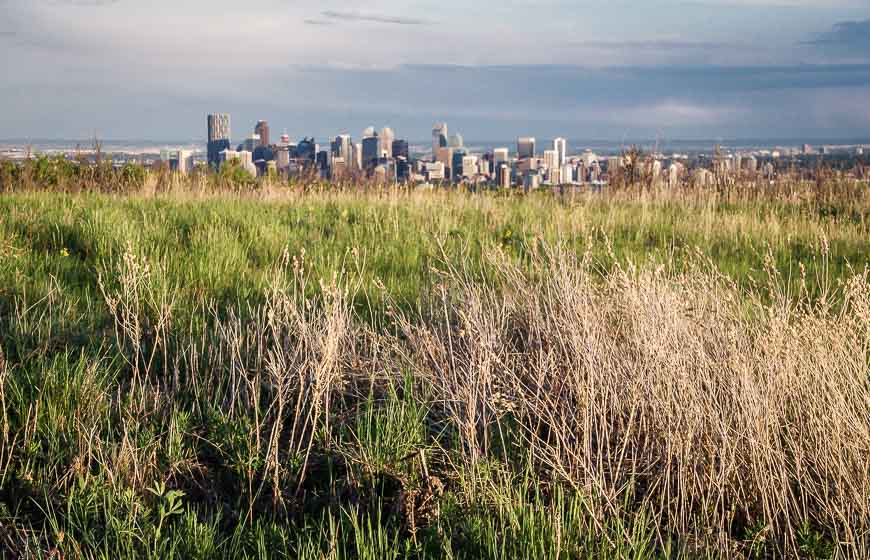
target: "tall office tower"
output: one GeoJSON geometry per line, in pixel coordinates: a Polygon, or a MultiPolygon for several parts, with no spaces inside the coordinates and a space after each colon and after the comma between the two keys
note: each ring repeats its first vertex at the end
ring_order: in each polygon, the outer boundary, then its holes
{"type": "Polygon", "coordinates": [[[500,164],[509,162],[509,148],[496,148],[493,152],[493,160],[496,170],[500,164]]]}
{"type": "Polygon", "coordinates": [[[319,150],[313,138],[303,138],[297,145],[295,151],[297,159],[312,162],[316,161],[316,154],[319,150]]]}
{"type": "Polygon", "coordinates": [[[343,134],[335,137],[335,138],[331,144],[331,152],[333,156],[341,158],[346,162],[350,162],[352,157],[352,145],[353,147],[351,136],[347,134],[343,134]]]}
{"type": "Polygon", "coordinates": [[[544,165],[551,171],[559,169],[561,167],[559,164],[559,153],[555,150],[544,150],[544,165]]]}
{"type": "Polygon", "coordinates": [[[446,123],[440,123],[433,126],[432,135],[432,142],[433,160],[436,158],[439,148],[444,148],[448,147],[448,128],[446,123]]]}
{"type": "Polygon", "coordinates": [[[380,133],[380,154],[388,158],[392,158],[393,154],[392,150],[395,137],[394,131],[389,127],[384,127],[380,133]]]}
{"type": "Polygon", "coordinates": [[[461,134],[457,133],[449,138],[449,142],[448,143],[449,147],[456,149],[457,148],[464,148],[464,140],[461,134]]]}
{"type": "Polygon", "coordinates": [[[375,166],[380,158],[380,139],[375,132],[375,135],[363,138],[362,143],[362,167],[367,168],[375,166]]]}
{"type": "Polygon", "coordinates": [[[510,188],[512,180],[510,167],[505,163],[501,163],[496,168],[496,181],[499,186],[500,187],[505,189],[510,188]]]}
{"type": "Polygon", "coordinates": [[[441,147],[436,151],[435,161],[442,163],[447,171],[447,175],[450,175],[451,168],[452,170],[454,149],[449,147],[441,147]]]}
{"type": "Polygon", "coordinates": [[[321,150],[316,153],[315,159],[316,167],[320,170],[323,177],[325,178],[328,173],[330,156],[329,152],[325,150],[321,150]]]}
{"type": "Polygon", "coordinates": [[[560,137],[554,140],[554,149],[558,154],[558,163],[559,167],[564,166],[566,162],[567,150],[567,143],[566,139],[560,137]]]}
{"type": "Polygon", "coordinates": [[[279,146],[275,154],[275,159],[278,172],[288,172],[290,165],[290,152],[289,141],[279,146]]]}
{"type": "Polygon", "coordinates": [[[392,143],[392,148],[391,152],[393,157],[397,159],[401,157],[405,158],[406,160],[410,159],[409,156],[409,146],[407,140],[394,140],[392,143]]]}
{"type": "Polygon", "coordinates": [[[259,120],[254,129],[255,134],[259,135],[260,139],[260,145],[265,146],[270,146],[270,131],[269,127],[268,122],[264,120],[259,120]]]}
{"type": "Polygon", "coordinates": [[[256,149],[262,145],[262,141],[259,135],[253,134],[244,140],[241,148],[245,151],[249,151],[253,153],[256,149]]]}
{"type": "Polygon", "coordinates": [[[208,140],[212,141],[230,138],[230,116],[227,114],[210,114],[207,119],[208,125],[208,140]]]}
{"type": "Polygon", "coordinates": [[[404,156],[398,156],[396,159],[396,175],[397,181],[402,182],[407,182],[410,177],[411,173],[411,166],[408,161],[404,156]]]}
{"type": "Polygon", "coordinates": [[[519,137],[517,143],[517,151],[519,159],[527,159],[534,158],[536,153],[536,140],[532,137],[519,137]]]}
{"type": "Polygon", "coordinates": [[[451,165],[451,177],[454,182],[458,182],[461,178],[464,172],[463,163],[466,155],[468,155],[466,150],[461,148],[453,149],[451,165]]]}
{"type": "Polygon", "coordinates": [[[353,162],[352,165],[355,170],[362,170],[362,143],[357,143],[352,145],[353,149],[353,153],[352,158],[353,162]]]}
{"type": "Polygon", "coordinates": [[[220,166],[220,152],[230,149],[230,118],[229,114],[210,114],[207,118],[208,135],[207,156],[209,166],[216,169],[220,166]]]}

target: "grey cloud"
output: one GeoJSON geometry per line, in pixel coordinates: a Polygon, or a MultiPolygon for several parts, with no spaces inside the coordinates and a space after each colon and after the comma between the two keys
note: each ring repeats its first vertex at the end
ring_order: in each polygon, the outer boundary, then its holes
{"type": "Polygon", "coordinates": [[[111,5],[119,3],[121,0],[52,0],[51,3],[56,5],[60,5],[84,7],[95,7],[111,5]]]}
{"type": "Polygon", "coordinates": [[[293,67],[250,77],[271,91],[295,91],[302,82],[307,96],[275,96],[256,88],[227,89],[222,76],[215,81],[202,80],[181,96],[164,84],[162,89],[127,88],[114,75],[86,75],[65,85],[64,95],[59,97],[54,83],[18,83],[0,91],[0,105],[11,108],[4,134],[63,137],[98,128],[108,138],[201,138],[201,115],[215,106],[232,113],[239,130],[265,116],[279,129],[287,126],[292,137],[313,134],[322,138],[343,130],[361,130],[371,122],[391,123],[404,138],[425,139],[432,122],[446,120],[469,139],[506,139],[525,133],[545,137],[564,135],[580,138],[654,137],[660,130],[672,137],[840,136],[866,133],[870,124],[870,110],[864,101],[870,93],[870,65],[751,67],[674,66],[599,68],[575,66],[437,66],[417,65],[375,70],[316,66],[308,68],[293,67]]]}
{"type": "Polygon", "coordinates": [[[333,25],[333,22],[324,20],[314,19],[306,19],[302,21],[307,25],[320,26],[326,26],[333,25]]]}
{"type": "Polygon", "coordinates": [[[640,41],[586,41],[570,42],[572,46],[584,47],[608,50],[628,50],[643,49],[666,50],[710,50],[735,46],[727,43],[705,42],[698,42],[675,40],[642,40],[640,41]]]}
{"type": "Polygon", "coordinates": [[[849,21],[837,23],[831,30],[823,33],[814,39],[803,43],[814,46],[824,50],[831,50],[842,53],[852,53],[866,55],[870,48],[870,19],[862,21],[849,21]]]}
{"type": "Polygon", "coordinates": [[[321,16],[334,20],[358,22],[370,22],[391,24],[404,25],[424,25],[430,23],[426,20],[399,16],[394,16],[379,14],[370,14],[355,12],[323,11],[321,16]]]}

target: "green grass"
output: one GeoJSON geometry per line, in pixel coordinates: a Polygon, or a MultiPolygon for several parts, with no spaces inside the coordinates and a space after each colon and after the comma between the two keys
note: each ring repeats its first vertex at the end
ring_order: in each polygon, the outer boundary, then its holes
{"type": "MultiPolygon", "coordinates": [[[[256,397],[263,388],[222,370],[194,371],[193,362],[220,363],[208,352],[224,346],[217,326],[267,321],[261,310],[277,275],[305,277],[298,296],[326,313],[330,278],[360,285],[352,293],[354,315],[380,333],[397,336],[393,307],[425,322],[443,279],[439,271],[455,267],[469,272],[475,282],[496,286],[498,275],[486,253],[499,248],[523,268],[542,246],[562,245],[578,255],[590,251],[605,276],[614,264],[689,266],[698,250],[721,272],[745,288],[764,282],[768,257],[788,292],[807,286],[812,298],[870,264],[870,223],[863,213],[822,212],[808,205],[582,198],[567,203],[550,196],[509,197],[450,194],[311,194],[262,200],[251,197],[124,196],[30,192],[0,196],[0,348],[8,364],[2,379],[3,443],[0,458],[0,544],[10,556],[120,558],[666,558],[706,553],[702,546],[662,532],[651,512],[626,506],[627,514],[602,524],[591,513],[591,496],[556,484],[552,473],[536,471],[511,449],[511,434],[500,434],[503,451],[469,472],[451,467],[462,445],[457,430],[432,410],[426,385],[412,381],[396,356],[396,383],[358,381],[322,412],[315,385],[305,388],[310,424],[299,418],[300,431],[258,432],[258,423],[276,416],[277,401],[256,397]],[[116,337],[115,320],[103,298],[100,281],[110,293],[121,289],[125,252],[158,271],[135,296],[143,330],[133,346],[116,337]],[[171,325],[160,331],[161,297],[173,299],[171,325]],[[297,264],[279,266],[286,254],[297,264]]],[[[244,353],[255,336],[274,336],[291,352],[304,346],[290,314],[264,331],[253,330],[239,337],[238,371],[261,371],[264,357],[244,353]]],[[[807,525],[801,544],[809,556],[826,557],[830,536],[807,525]]],[[[772,553],[761,540],[754,543],[761,554],[772,553]]]]}
{"type": "Polygon", "coordinates": [[[6,303],[27,290],[33,299],[47,294],[54,278],[63,297],[79,301],[83,310],[93,309],[99,269],[113,266],[128,245],[147,259],[167,267],[166,281],[180,290],[182,302],[212,299],[220,306],[260,298],[272,268],[285,252],[303,259],[316,278],[329,278],[358,261],[363,268],[363,295],[379,294],[376,284],[402,305],[413,307],[428,293],[434,281],[431,269],[445,259],[452,264],[469,262],[485,276],[482,254],[485,247],[503,246],[519,261],[541,241],[566,244],[580,253],[590,247],[605,262],[612,257],[622,262],[679,261],[697,248],[729,276],[744,284],[763,279],[767,254],[784,277],[793,281],[799,277],[798,265],[817,257],[824,242],[830,246],[831,276],[841,278],[850,266],[860,271],[870,260],[870,222],[817,217],[799,206],[727,205],[701,206],[675,202],[590,201],[566,207],[549,197],[502,199],[491,197],[434,196],[395,197],[314,196],[291,202],[263,202],[249,199],[219,198],[184,200],[169,198],[116,198],[94,195],[21,194],[0,198],[0,293],[6,303]]]}

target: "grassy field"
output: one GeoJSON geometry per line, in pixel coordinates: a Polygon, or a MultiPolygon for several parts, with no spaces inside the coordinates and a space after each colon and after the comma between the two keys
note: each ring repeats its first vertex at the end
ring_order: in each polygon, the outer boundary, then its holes
{"type": "Polygon", "coordinates": [[[867,201],[733,200],[714,195],[473,195],[432,191],[306,192],[269,189],[246,195],[183,192],[151,196],[22,192],[0,195],[0,547],[8,557],[181,558],[477,558],[866,557],[870,550],[870,211],[867,201]]]}

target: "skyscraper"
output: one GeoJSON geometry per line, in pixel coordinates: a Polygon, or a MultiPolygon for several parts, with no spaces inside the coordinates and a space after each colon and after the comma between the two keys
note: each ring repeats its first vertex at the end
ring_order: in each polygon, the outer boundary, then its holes
{"type": "Polygon", "coordinates": [[[380,139],[375,132],[374,135],[363,138],[362,143],[362,167],[367,168],[375,166],[380,158],[380,139]]]}
{"type": "Polygon", "coordinates": [[[335,138],[331,144],[331,151],[333,156],[341,158],[346,162],[352,161],[352,145],[353,147],[351,136],[347,134],[343,134],[335,137],[335,138]]]}
{"type": "Polygon", "coordinates": [[[458,133],[450,137],[448,143],[451,148],[464,148],[464,140],[461,134],[458,133]]]}
{"type": "Polygon", "coordinates": [[[454,149],[449,147],[440,147],[437,151],[435,157],[435,161],[442,163],[450,175],[453,163],[453,157],[454,149]]]}
{"type": "Polygon", "coordinates": [[[453,149],[451,165],[451,177],[454,182],[459,182],[463,175],[464,171],[463,164],[466,156],[468,155],[466,150],[462,148],[453,149]]]}
{"type": "Polygon", "coordinates": [[[532,137],[519,137],[517,143],[518,159],[527,159],[534,158],[536,153],[536,139],[532,137]]]}
{"type": "Polygon", "coordinates": [[[510,167],[505,163],[501,163],[496,168],[496,182],[500,188],[506,189],[510,188],[512,180],[510,167]]]}
{"type": "Polygon", "coordinates": [[[439,148],[444,148],[448,146],[448,128],[446,123],[440,123],[433,126],[432,135],[433,161],[436,158],[439,148]]]}
{"type": "Polygon", "coordinates": [[[392,156],[397,159],[403,156],[406,160],[409,159],[409,146],[407,140],[394,140],[392,143],[392,156]]]}
{"type": "Polygon", "coordinates": [[[266,120],[261,120],[257,122],[254,131],[255,134],[259,135],[260,139],[261,146],[270,146],[270,137],[269,126],[266,120]]]}
{"type": "Polygon", "coordinates": [[[207,156],[209,166],[216,169],[220,166],[220,152],[230,149],[230,118],[229,114],[210,114],[207,118],[208,135],[207,156]]]}
{"type": "Polygon", "coordinates": [[[260,136],[255,133],[249,137],[244,140],[240,148],[245,151],[249,151],[253,153],[256,149],[262,145],[262,141],[260,136]]]}
{"type": "Polygon", "coordinates": [[[411,167],[407,159],[403,156],[398,156],[396,159],[396,177],[399,182],[406,182],[410,178],[411,172],[411,167]]]}
{"type": "Polygon", "coordinates": [[[509,162],[509,148],[496,148],[493,152],[493,160],[496,170],[500,164],[509,162]]]}
{"type": "Polygon", "coordinates": [[[362,161],[362,144],[360,143],[352,144],[353,148],[352,165],[353,169],[357,170],[361,170],[363,168],[362,161]]]}
{"type": "Polygon", "coordinates": [[[554,149],[558,155],[558,161],[559,167],[564,166],[566,162],[567,150],[567,143],[566,139],[560,137],[554,140],[554,149]]]}
{"type": "Polygon", "coordinates": [[[299,160],[304,160],[310,162],[314,162],[316,159],[316,153],[318,152],[318,148],[313,138],[303,138],[297,145],[295,151],[295,157],[299,160]]]}
{"type": "Polygon", "coordinates": [[[559,169],[561,167],[559,164],[559,153],[555,150],[544,150],[544,163],[547,168],[551,171],[559,169]]]}
{"type": "Polygon", "coordinates": [[[395,137],[394,131],[389,127],[384,127],[380,133],[380,140],[379,155],[382,155],[388,158],[392,158],[393,156],[392,148],[395,137]]]}

